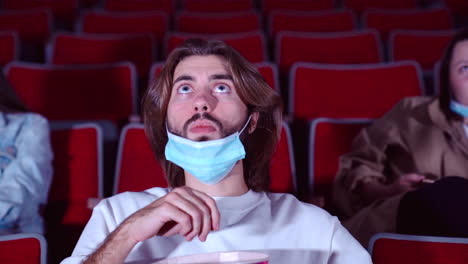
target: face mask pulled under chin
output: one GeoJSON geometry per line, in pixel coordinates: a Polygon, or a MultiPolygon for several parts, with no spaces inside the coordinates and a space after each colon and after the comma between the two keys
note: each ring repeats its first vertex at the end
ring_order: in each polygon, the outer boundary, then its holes
{"type": "Polygon", "coordinates": [[[191,140],[175,135],[167,130],[168,140],[165,149],[165,154],[166,160],[170,161],[182,168],[198,179],[201,183],[213,185],[219,182],[226,177],[238,161],[245,158],[245,149],[240,139],[240,135],[250,122],[251,116],[249,116],[248,120],[241,130],[221,139],[200,142],[191,140]]]}
{"type": "Polygon", "coordinates": [[[453,112],[458,114],[463,117],[468,117],[468,106],[461,104],[457,102],[453,99],[452,99],[449,106],[450,108],[453,112]]]}

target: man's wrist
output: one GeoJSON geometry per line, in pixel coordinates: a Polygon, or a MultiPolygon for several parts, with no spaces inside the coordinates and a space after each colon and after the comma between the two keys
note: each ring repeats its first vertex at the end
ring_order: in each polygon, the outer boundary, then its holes
{"type": "Polygon", "coordinates": [[[126,222],[123,222],[117,229],[113,231],[99,248],[91,255],[88,258],[84,263],[86,264],[99,263],[123,263],[126,258],[133,248],[133,247],[139,242],[132,238],[130,225],[126,222]]]}

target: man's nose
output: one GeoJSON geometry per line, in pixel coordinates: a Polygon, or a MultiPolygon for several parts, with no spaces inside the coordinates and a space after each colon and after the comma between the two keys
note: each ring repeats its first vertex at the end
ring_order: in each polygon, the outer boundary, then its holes
{"type": "Polygon", "coordinates": [[[200,94],[195,98],[193,107],[195,112],[211,112],[214,108],[216,104],[216,98],[214,98],[214,96],[209,93],[202,93],[204,94],[200,94]]]}

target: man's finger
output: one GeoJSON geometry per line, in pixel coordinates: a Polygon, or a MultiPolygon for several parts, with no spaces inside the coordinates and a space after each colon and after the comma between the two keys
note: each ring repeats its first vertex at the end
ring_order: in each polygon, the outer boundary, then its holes
{"type": "Polygon", "coordinates": [[[219,230],[220,222],[220,213],[216,204],[215,200],[211,197],[202,192],[196,191],[194,191],[194,194],[198,196],[208,207],[210,211],[211,221],[211,227],[209,227],[213,230],[219,230]]]}

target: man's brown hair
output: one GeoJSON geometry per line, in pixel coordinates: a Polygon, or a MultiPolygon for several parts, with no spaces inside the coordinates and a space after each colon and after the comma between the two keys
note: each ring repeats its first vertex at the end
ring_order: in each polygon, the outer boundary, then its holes
{"type": "Polygon", "coordinates": [[[165,147],[168,140],[166,131],[167,109],[173,85],[174,71],[179,62],[190,56],[202,56],[215,55],[224,59],[227,63],[228,71],[233,77],[233,83],[240,98],[248,108],[249,113],[259,112],[259,116],[256,128],[254,132],[245,137],[243,141],[246,152],[246,156],[243,162],[245,180],[249,188],[255,191],[263,191],[268,189],[269,183],[269,170],[271,158],[275,150],[281,132],[282,112],[282,102],[280,97],[265,81],[256,68],[231,47],[220,41],[213,40],[189,39],[174,50],[169,55],[159,76],[147,91],[143,101],[143,116],[145,127],[145,131],[150,141],[151,146],[158,160],[162,165],[165,171],[166,177],[171,187],[177,187],[185,185],[183,169],[165,159],[165,147]]]}

